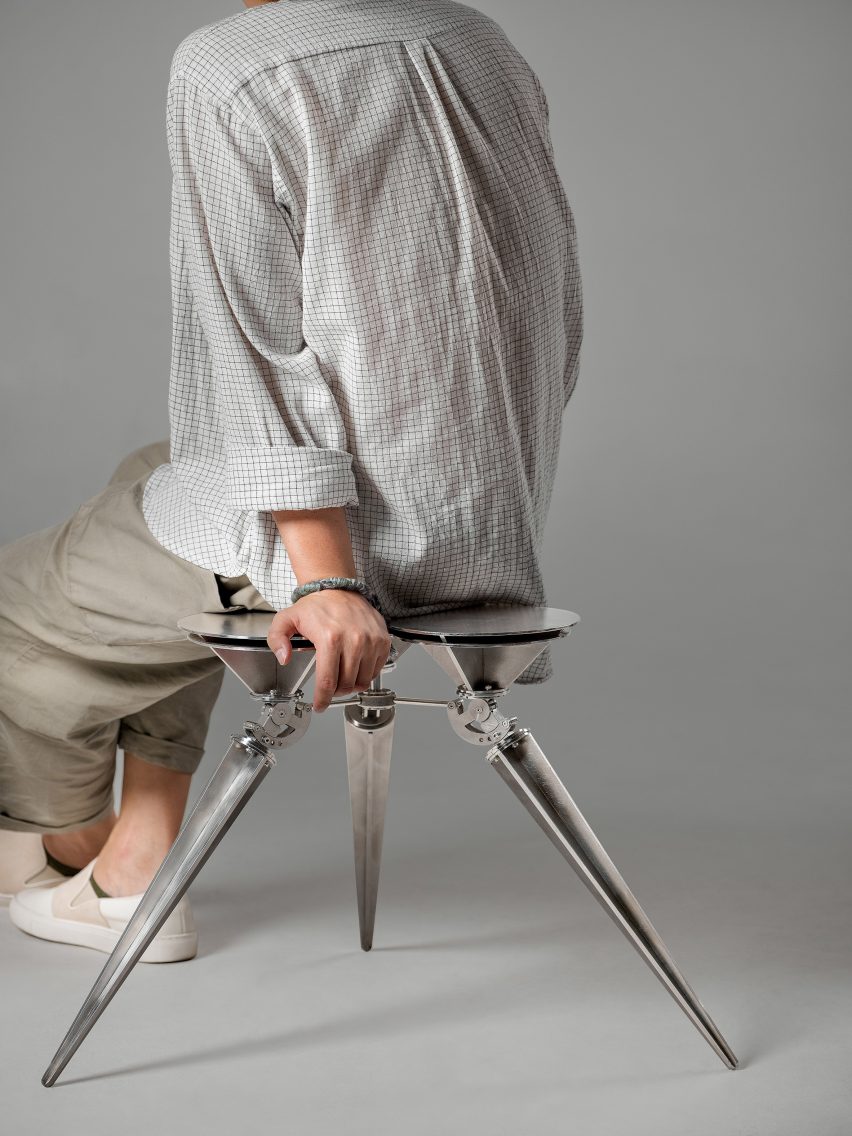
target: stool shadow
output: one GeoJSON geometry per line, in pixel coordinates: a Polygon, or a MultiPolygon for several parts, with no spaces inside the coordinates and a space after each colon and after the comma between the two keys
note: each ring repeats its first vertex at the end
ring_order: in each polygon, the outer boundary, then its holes
{"type": "MultiPolygon", "coordinates": [[[[361,1007],[356,1013],[285,1032],[278,1032],[262,1037],[255,1035],[226,1043],[138,1062],[102,1072],[57,1081],[56,1088],[155,1071],[215,1063],[253,1055],[263,1055],[348,1041],[359,1042],[368,1037],[380,1039],[395,1034],[411,1032],[413,1018],[418,1028],[434,1024],[446,1029],[456,1022],[469,1021],[473,1015],[480,1021],[487,1016],[506,1017],[508,1009],[515,1005],[531,1006],[526,966],[500,976],[500,997],[494,998],[494,975],[474,986],[469,983],[462,992],[457,988],[441,993],[432,988],[422,997],[401,1004],[398,998],[386,1008],[365,1012],[361,1007]]],[[[564,1072],[564,1083],[588,1084],[589,1080],[611,1083],[678,1081],[730,1072],[721,1066],[715,1071],[709,1053],[703,1062],[697,1049],[694,1066],[678,1070],[663,1071],[650,1077],[647,1073],[617,1072],[597,1073],[578,1068],[575,1073],[564,1072]]],[[[676,1033],[672,1040],[672,1053],[678,1053],[676,1033]]],[[[637,1046],[642,1044],[641,1031],[637,1026],[637,1046]]],[[[552,995],[547,993],[548,1005],[552,1002],[552,995]]]]}

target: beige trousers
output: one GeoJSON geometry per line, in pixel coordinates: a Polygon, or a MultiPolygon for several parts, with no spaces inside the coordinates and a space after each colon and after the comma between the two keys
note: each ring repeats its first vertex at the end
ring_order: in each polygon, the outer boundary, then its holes
{"type": "Polygon", "coordinates": [[[90,824],[111,813],[117,746],[145,760],[180,771],[194,772],[201,760],[212,710],[222,685],[225,666],[207,647],[190,642],[176,622],[194,613],[271,608],[245,576],[224,578],[168,552],[150,533],[140,507],[145,484],[153,469],[169,460],[168,440],[138,448],[121,462],[104,490],[81,505],[68,520],[0,546],[0,829],[36,832],[65,832],[90,824]]]}

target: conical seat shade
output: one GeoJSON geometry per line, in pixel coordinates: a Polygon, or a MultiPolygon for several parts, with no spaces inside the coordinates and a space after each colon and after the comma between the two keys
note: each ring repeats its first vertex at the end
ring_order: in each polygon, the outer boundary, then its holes
{"type": "Polygon", "coordinates": [[[455,682],[474,689],[506,689],[533,661],[553,639],[567,635],[580,618],[575,612],[544,606],[488,603],[390,620],[390,629],[401,638],[418,642],[455,682]]]}
{"type": "Polygon", "coordinates": [[[311,641],[297,634],[291,637],[292,655],[287,665],[280,665],[268,644],[267,637],[275,613],[249,611],[233,613],[202,613],[179,621],[180,628],[187,632],[190,640],[206,645],[220,658],[253,695],[262,695],[274,692],[280,697],[288,697],[306,682],[315,663],[315,650],[311,641]]]}
{"type": "Polygon", "coordinates": [[[269,648],[245,648],[224,646],[205,640],[207,646],[220,658],[253,695],[263,695],[274,692],[280,697],[288,697],[295,691],[302,688],[309,678],[315,663],[315,651],[313,647],[293,650],[290,660],[286,665],[279,664],[275,656],[269,648]]]}
{"type": "Polygon", "coordinates": [[[505,690],[541,652],[547,644],[548,640],[537,640],[532,642],[507,644],[486,647],[449,645],[430,642],[420,642],[422,647],[455,682],[476,690],[488,688],[505,690]]]}

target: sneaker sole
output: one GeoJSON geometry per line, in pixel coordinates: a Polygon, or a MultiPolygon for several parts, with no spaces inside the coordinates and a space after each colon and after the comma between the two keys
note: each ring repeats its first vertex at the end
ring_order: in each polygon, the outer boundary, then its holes
{"type": "MultiPolygon", "coordinates": [[[[87,947],[111,954],[122,932],[111,929],[74,921],[40,917],[19,904],[13,896],[9,908],[10,921],[19,929],[35,937],[51,941],[87,947]]],[[[161,938],[158,934],[149,945],[138,961],[152,963],[164,963],[187,960],[195,957],[197,953],[197,931],[161,938]]]]}

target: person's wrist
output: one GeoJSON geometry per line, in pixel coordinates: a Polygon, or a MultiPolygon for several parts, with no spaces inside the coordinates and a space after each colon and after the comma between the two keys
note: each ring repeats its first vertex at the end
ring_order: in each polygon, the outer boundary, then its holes
{"type": "Polygon", "coordinates": [[[291,594],[291,603],[295,604],[302,596],[325,590],[341,590],[359,594],[377,610],[381,613],[381,607],[378,597],[364,580],[356,577],[334,576],[326,576],[298,584],[291,594]]]}

